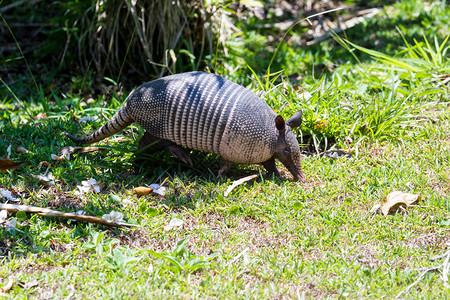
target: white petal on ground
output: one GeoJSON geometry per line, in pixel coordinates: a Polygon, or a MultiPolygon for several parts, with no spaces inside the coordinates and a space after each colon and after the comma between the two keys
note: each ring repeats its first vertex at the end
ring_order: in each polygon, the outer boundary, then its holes
{"type": "Polygon", "coordinates": [[[17,224],[17,222],[15,218],[13,218],[9,220],[6,224],[6,230],[9,231],[14,230],[16,228],[17,224]]]}
{"type": "Polygon", "coordinates": [[[100,191],[100,186],[96,180],[97,179],[92,178],[87,181],[82,181],[82,185],[89,188],[91,190],[97,193],[101,192],[100,191]]]}
{"type": "Polygon", "coordinates": [[[165,232],[166,231],[169,231],[174,228],[177,227],[179,227],[183,225],[184,223],[181,219],[175,218],[173,218],[169,223],[169,224],[164,227],[165,232]]]}
{"type": "Polygon", "coordinates": [[[100,186],[95,179],[92,178],[86,181],[82,181],[82,185],[77,187],[79,191],[75,192],[76,195],[83,195],[88,192],[91,191],[95,191],[93,192],[99,193],[101,189],[100,190],[100,186]]]}
{"type": "Polygon", "coordinates": [[[119,222],[123,222],[123,214],[120,212],[112,211],[108,214],[106,214],[102,216],[102,219],[118,223],[119,222]]]}
{"type": "Polygon", "coordinates": [[[61,156],[55,155],[56,154],[51,154],[51,159],[59,161],[66,160],[70,160],[70,154],[72,154],[68,151],[64,152],[63,152],[61,156]]]}
{"type": "Polygon", "coordinates": [[[80,119],[79,120],[80,123],[83,123],[97,120],[98,118],[98,116],[85,116],[80,119]]]}
{"type": "Polygon", "coordinates": [[[153,193],[160,194],[158,195],[164,196],[166,191],[166,188],[162,186],[161,186],[158,184],[150,184],[148,187],[153,189],[153,193]]]}
{"type": "Polygon", "coordinates": [[[1,210],[0,213],[0,224],[5,223],[6,221],[7,215],[7,211],[5,210],[1,210]]]}
{"type": "Polygon", "coordinates": [[[8,145],[10,146],[7,148],[7,158],[9,161],[11,154],[11,149],[12,145],[8,145]]]}
{"type": "Polygon", "coordinates": [[[130,206],[134,203],[129,199],[127,198],[122,200],[122,205],[126,206],[130,206]]]}
{"type": "Polygon", "coordinates": [[[35,175],[32,174],[31,176],[37,179],[42,183],[46,184],[50,186],[55,186],[54,177],[52,173],[50,173],[47,175],[43,174],[35,175]]]}
{"type": "Polygon", "coordinates": [[[13,196],[12,192],[8,190],[1,188],[0,189],[0,197],[5,198],[6,200],[15,202],[19,201],[19,199],[13,196]]]}

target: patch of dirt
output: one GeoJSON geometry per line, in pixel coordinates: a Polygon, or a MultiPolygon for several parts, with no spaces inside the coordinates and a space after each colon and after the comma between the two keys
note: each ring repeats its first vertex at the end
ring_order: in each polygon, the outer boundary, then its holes
{"type": "Polygon", "coordinates": [[[351,261],[355,260],[362,264],[371,269],[375,269],[379,267],[382,263],[377,257],[377,253],[375,245],[367,244],[365,245],[361,245],[357,247],[356,254],[350,259],[351,261]]]}
{"type": "Polygon", "coordinates": [[[10,243],[7,242],[9,241],[1,240],[0,241],[0,257],[7,257],[10,251],[11,247],[10,243]]]}
{"type": "Polygon", "coordinates": [[[436,251],[444,250],[450,247],[450,232],[443,236],[439,236],[438,233],[429,233],[427,234],[422,234],[417,237],[404,241],[404,244],[409,247],[413,248],[432,249],[436,251]]]}
{"type": "Polygon", "coordinates": [[[32,262],[30,262],[23,265],[19,265],[18,267],[14,269],[14,273],[30,274],[41,273],[47,273],[59,267],[57,267],[57,266],[45,264],[41,264],[32,262]]]}
{"type": "MultiPolygon", "coordinates": [[[[303,294],[309,298],[316,299],[323,299],[331,296],[337,294],[337,292],[333,290],[325,290],[319,287],[313,282],[303,282],[296,284],[289,282],[282,282],[278,281],[271,284],[274,285],[273,290],[278,289],[283,291],[283,294],[279,294],[263,295],[271,299],[301,299],[303,294]]],[[[261,290],[261,285],[267,283],[268,279],[263,279],[257,276],[253,273],[247,272],[242,275],[241,278],[245,283],[245,294],[259,295],[259,291],[261,290]]]]}
{"type": "Polygon", "coordinates": [[[175,236],[168,234],[162,239],[154,234],[149,233],[147,229],[142,228],[124,233],[117,236],[111,231],[111,237],[119,239],[122,245],[128,245],[133,248],[149,247],[156,251],[163,251],[172,248],[177,242],[188,234],[190,239],[187,245],[193,253],[200,255],[211,253],[216,245],[230,245],[229,250],[236,252],[241,251],[246,248],[251,252],[255,252],[259,249],[267,247],[274,248],[289,244],[294,240],[299,238],[295,235],[288,234],[274,235],[269,232],[269,225],[265,222],[247,217],[242,218],[240,217],[226,216],[216,213],[207,213],[197,217],[185,215],[183,219],[184,223],[181,229],[178,229],[175,236]],[[239,240],[239,242],[234,242],[234,240],[239,240]],[[233,242],[229,242],[230,238],[233,242]]]}

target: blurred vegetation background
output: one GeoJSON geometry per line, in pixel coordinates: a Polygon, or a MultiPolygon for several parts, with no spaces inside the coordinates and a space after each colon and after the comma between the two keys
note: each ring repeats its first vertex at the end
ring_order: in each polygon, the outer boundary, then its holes
{"type": "MultiPolygon", "coordinates": [[[[121,84],[130,89],[143,82],[168,74],[196,70],[206,70],[222,75],[243,84],[249,85],[250,66],[258,76],[266,74],[269,66],[273,72],[284,70],[285,75],[294,80],[310,77],[318,77],[331,71],[337,66],[353,59],[351,53],[334,41],[321,43],[330,38],[330,29],[340,30],[342,24],[363,17],[364,21],[356,21],[352,30],[345,33],[348,39],[370,49],[382,49],[389,54],[403,44],[401,30],[418,23],[423,23],[422,29],[408,32],[408,40],[420,39],[422,34],[445,37],[448,32],[448,21],[445,17],[439,25],[430,9],[424,10],[422,5],[415,5],[414,1],[341,1],[269,0],[265,1],[249,0],[241,1],[219,0],[151,0],[73,0],[69,1],[13,0],[0,2],[0,12],[2,20],[0,27],[0,76],[11,89],[20,95],[26,95],[31,91],[23,90],[23,86],[34,86],[47,95],[56,90],[99,94],[105,92],[101,85],[107,83],[121,84]],[[343,9],[314,17],[308,22],[303,18],[337,8],[343,9]],[[389,9],[387,5],[400,5],[404,15],[389,9]],[[388,20],[382,23],[374,21],[375,17],[388,20]]],[[[8,92],[2,84],[0,92],[8,92]]]]}

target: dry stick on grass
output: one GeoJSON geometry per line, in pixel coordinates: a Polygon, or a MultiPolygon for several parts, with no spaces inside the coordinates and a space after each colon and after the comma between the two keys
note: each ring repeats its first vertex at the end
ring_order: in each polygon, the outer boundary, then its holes
{"type": "Polygon", "coordinates": [[[72,213],[68,213],[32,206],[21,205],[7,204],[0,204],[0,210],[5,210],[10,212],[14,212],[23,211],[23,212],[37,214],[42,216],[51,217],[58,217],[63,218],[92,223],[99,224],[112,227],[141,227],[138,225],[130,224],[122,222],[115,222],[96,217],[83,215],[79,215],[72,213]]]}
{"type": "Polygon", "coordinates": [[[0,295],[4,294],[10,290],[12,288],[14,281],[12,277],[8,277],[8,283],[4,286],[0,288],[0,295]]]}
{"type": "Polygon", "coordinates": [[[411,284],[406,288],[399,293],[396,297],[396,299],[399,299],[403,294],[407,292],[413,287],[419,283],[428,272],[437,270],[441,268],[441,266],[436,266],[438,267],[432,267],[427,269],[411,284]]]}
{"type": "Polygon", "coordinates": [[[449,287],[448,281],[448,277],[450,266],[449,262],[450,258],[450,254],[447,250],[447,255],[445,260],[443,264],[442,278],[444,282],[444,287],[448,289],[449,287]]]}
{"type": "Polygon", "coordinates": [[[240,179],[233,182],[231,186],[227,188],[227,189],[224,194],[225,198],[226,197],[231,193],[233,189],[242,184],[253,179],[258,177],[257,173],[240,179]]]}

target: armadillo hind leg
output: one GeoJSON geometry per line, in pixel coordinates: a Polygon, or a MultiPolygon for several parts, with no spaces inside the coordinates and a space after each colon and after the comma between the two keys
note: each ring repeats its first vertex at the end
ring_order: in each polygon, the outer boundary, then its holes
{"type": "Polygon", "coordinates": [[[167,140],[161,139],[146,132],[145,132],[138,145],[138,153],[153,153],[158,152],[162,150],[166,150],[174,156],[192,167],[193,165],[192,161],[187,152],[181,147],[172,142],[167,140]]]}
{"type": "Polygon", "coordinates": [[[269,176],[273,175],[276,177],[281,178],[281,175],[278,170],[275,163],[275,159],[273,156],[272,158],[262,163],[265,168],[268,172],[269,176]]]}
{"type": "Polygon", "coordinates": [[[223,176],[230,170],[234,163],[226,160],[224,159],[222,159],[221,162],[221,167],[218,173],[219,176],[223,176]]]}

